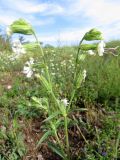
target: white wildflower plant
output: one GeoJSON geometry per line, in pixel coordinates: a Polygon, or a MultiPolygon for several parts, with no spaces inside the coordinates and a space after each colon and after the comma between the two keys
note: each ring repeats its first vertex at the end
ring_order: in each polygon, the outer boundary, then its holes
{"type": "Polygon", "coordinates": [[[20,40],[15,40],[14,42],[13,40],[12,47],[13,52],[19,56],[21,54],[25,54],[26,53],[25,49],[21,43],[20,40]]]}
{"type": "Polygon", "coordinates": [[[26,51],[22,44],[21,43],[19,39],[15,40],[12,42],[12,48],[13,54],[8,58],[12,61],[13,61],[17,59],[22,55],[26,53],[26,51]]]}
{"type": "Polygon", "coordinates": [[[26,62],[24,68],[23,67],[23,72],[26,76],[27,78],[31,78],[34,72],[33,66],[34,62],[34,59],[32,58],[30,58],[30,60],[26,62]]]}
{"type": "MultiPolygon", "coordinates": [[[[87,72],[85,68],[82,72],[80,69],[81,61],[85,61],[84,60],[86,56],[82,55],[83,56],[79,56],[80,51],[82,50],[81,45],[83,41],[84,40],[88,41],[97,40],[103,40],[102,33],[96,29],[93,29],[86,33],[83,37],[79,44],[79,47],[76,55],[75,62],[75,66],[73,78],[73,87],[71,91],[70,97],[69,101],[67,98],[61,99],[59,93],[58,96],[54,90],[54,84],[51,80],[50,71],[49,73],[48,65],[46,62],[43,50],[33,29],[30,24],[25,21],[25,20],[20,19],[16,21],[9,27],[12,31],[12,33],[19,33],[28,35],[32,35],[35,37],[36,41],[39,45],[40,50],[43,57],[43,58],[44,74],[35,74],[36,78],[38,78],[38,79],[45,90],[45,95],[42,96],[44,96],[48,95],[46,99],[46,103],[45,108],[37,97],[36,96],[37,99],[34,98],[35,103],[42,109],[44,109],[47,117],[46,118],[44,122],[46,123],[49,128],[40,140],[37,145],[37,146],[41,145],[42,142],[48,138],[48,136],[52,134],[56,139],[56,146],[58,146],[59,145],[60,150],[60,154],[63,159],[70,159],[70,143],[69,143],[68,120],[71,106],[73,105],[77,89],[79,89],[81,84],[85,81],[87,74],[87,72]],[[57,134],[59,127],[57,124],[61,121],[60,117],[62,116],[62,120],[64,121],[63,125],[63,129],[65,137],[64,139],[65,141],[65,145],[60,145],[62,144],[63,144],[63,140],[59,139],[59,137],[57,134]],[[53,103],[48,103],[51,102],[53,103]]],[[[34,69],[33,67],[34,63],[34,59],[30,57],[30,60],[26,62],[23,71],[27,78],[31,78],[34,73],[34,69]]],[[[96,49],[96,45],[83,45],[82,47],[87,51],[91,49],[92,50],[96,49]]],[[[63,60],[65,61],[61,62],[61,66],[67,66],[67,61],[63,60]]],[[[55,69],[57,70],[56,66],[55,64],[55,69]]]]}

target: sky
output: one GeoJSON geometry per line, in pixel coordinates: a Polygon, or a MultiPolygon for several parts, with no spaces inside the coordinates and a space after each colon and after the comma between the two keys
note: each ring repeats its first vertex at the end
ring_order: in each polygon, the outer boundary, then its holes
{"type": "MultiPolygon", "coordinates": [[[[97,28],[102,31],[105,39],[105,41],[111,40],[115,40],[120,39],[120,0],[0,0],[0,27],[5,29],[6,27],[19,18],[23,18],[27,20],[34,28],[40,41],[41,41],[45,44],[59,45],[65,44],[63,45],[77,44],[85,33],[92,28],[97,28]]],[[[26,39],[33,42],[33,37],[27,35],[26,39]]]]}

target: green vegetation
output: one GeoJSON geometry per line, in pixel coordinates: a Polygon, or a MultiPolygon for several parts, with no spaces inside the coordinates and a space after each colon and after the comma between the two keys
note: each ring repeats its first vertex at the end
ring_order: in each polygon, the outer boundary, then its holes
{"type": "MultiPolygon", "coordinates": [[[[119,48],[116,50],[118,57],[111,54],[106,54],[103,56],[96,55],[88,55],[87,50],[90,49],[96,49],[97,43],[92,45],[81,45],[83,40],[101,40],[101,33],[94,29],[86,33],[78,47],[66,47],[68,46],[60,47],[47,46],[42,49],[30,24],[28,25],[24,20],[21,24],[18,19],[16,27],[15,22],[10,26],[12,31],[10,34],[18,33],[31,34],[35,37],[36,41],[33,48],[31,44],[26,45],[27,53],[22,54],[14,60],[11,59],[12,53],[8,39],[6,49],[0,51],[0,57],[0,135],[0,160],[14,160],[37,159],[54,160],[59,159],[70,160],[105,160],[120,159],[120,86],[120,61],[119,48]],[[24,25],[24,30],[19,28],[24,25]]],[[[120,45],[120,41],[113,41],[106,44],[106,48],[112,48],[120,45]]],[[[21,45],[19,49],[23,50],[21,45]]],[[[4,43],[4,38],[1,37],[4,43]]]]}

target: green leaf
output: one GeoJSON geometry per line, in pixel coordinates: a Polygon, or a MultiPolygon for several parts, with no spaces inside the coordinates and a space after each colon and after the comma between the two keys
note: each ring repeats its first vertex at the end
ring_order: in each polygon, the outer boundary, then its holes
{"type": "Polygon", "coordinates": [[[19,19],[15,21],[9,26],[9,30],[10,29],[12,33],[18,33],[28,35],[33,35],[34,32],[32,26],[27,22],[23,19],[19,19]]]}
{"type": "Polygon", "coordinates": [[[50,83],[49,85],[49,83],[42,75],[36,74],[36,77],[39,78],[42,84],[48,92],[52,92],[52,87],[50,83]]]}
{"type": "Polygon", "coordinates": [[[26,43],[28,44],[23,44],[23,46],[26,50],[31,51],[35,51],[33,50],[39,49],[39,44],[37,43],[26,43]]]}
{"type": "Polygon", "coordinates": [[[24,153],[22,149],[18,149],[18,153],[20,156],[21,158],[24,154],[24,153]]]}
{"type": "Polygon", "coordinates": [[[66,108],[62,103],[59,108],[61,112],[61,113],[65,118],[67,115],[66,108]]]}
{"type": "Polygon", "coordinates": [[[49,131],[46,132],[39,141],[37,145],[37,147],[41,145],[41,143],[45,141],[52,133],[53,132],[49,130],[49,131]]]}
{"type": "Polygon", "coordinates": [[[83,80],[83,74],[81,73],[80,72],[77,78],[76,85],[77,90],[79,88],[83,80]]]}
{"type": "Polygon", "coordinates": [[[65,156],[66,155],[62,152],[60,148],[58,148],[58,146],[50,142],[48,142],[48,147],[54,152],[64,159],[66,159],[65,156]]]}
{"type": "Polygon", "coordinates": [[[72,113],[74,111],[79,111],[84,112],[89,110],[86,108],[77,108],[75,109],[74,109],[70,112],[72,113]]]}
{"type": "Polygon", "coordinates": [[[96,44],[82,44],[80,47],[80,49],[85,51],[92,50],[96,50],[98,45],[96,44]]]}
{"type": "Polygon", "coordinates": [[[60,114],[60,112],[56,112],[52,114],[47,118],[42,122],[44,122],[49,121],[54,118],[60,114]]]}
{"type": "Polygon", "coordinates": [[[87,55],[85,54],[80,54],[79,56],[79,60],[82,61],[84,61],[87,55]]]}
{"type": "Polygon", "coordinates": [[[103,40],[103,37],[101,32],[95,28],[92,29],[84,35],[84,40],[90,41],[93,40],[103,40]]]}
{"type": "Polygon", "coordinates": [[[36,103],[37,103],[35,106],[42,109],[47,110],[48,110],[47,105],[43,105],[41,99],[36,97],[32,97],[32,100],[36,103]]]}
{"type": "Polygon", "coordinates": [[[62,125],[64,125],[64,121],[62,117],[60,118],[56,121],[55,126],[57,128],[62,125]]]}

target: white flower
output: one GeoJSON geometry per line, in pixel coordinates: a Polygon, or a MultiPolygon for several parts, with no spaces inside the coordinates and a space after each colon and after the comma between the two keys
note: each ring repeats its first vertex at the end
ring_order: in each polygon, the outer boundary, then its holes
{"type": "Polygon", "coordinates": [[[65,98],[60,101],[64,104],[65,107],[69,105],[68,100],[65,98]]]}
{"type": "Polygon", "coordinates": [[[21,54],[25,54],[26,53],[25,48],[24,49],[20,41],[21,40],[15,40],[12,44],[12,49],[14,53],[18,56],[21,54]]]}
{"type": "Polygon", "coordinates": [[[14,61],[19,57],[16,55],[13,55],[9,56],[10,61],[14,61]]]}
{"type": "Polygon", "coordinates": [[[53,53],[56,51],[52,50],[50,51],[53,53]]]}
{"type": "Polygon", "coordinates": [[[41,69],[41,73],[44,73],[44,71],[45,70],[41,69]]]}
{"type": "Polygon", "coordinates": [[[8,90],[12,88],[11,84],[10,86],[9,84],[7,87],[8,90]]]}
{"type": "Polygon", "coordinates": [[[55,76],[55,73],[50,73],[54,76],[55,76]]]}
{"type": "Polygon", "coordinates": [[[33,70],[32,66],[34,63],[34,59],[32,58],[31,57],[29,62],[28,60],[25,64],[24,68],[23,69],[23,73],[26,74],[26,77],[29,78],[33,75],[33,70]]]}
{"type": "Polygon", "coordinates": [[[30,67],[24,67],[23,69],[23,73],[26,74],[26,77],[29,78],[33,75],[33,72],[30,67]]]}
{"type": "Polygon", "coordinates": [[[9,26],[6,28],[6,33],[9,37],[10,35],[11,37],[12,31],[9,26]]]}
{"type": "Polygon", "coordinates": [[[87,72],[84,68],[83,73],[83,80],[85,81],[87,74],[86,75],[87,72]]]}
{"type": "Polygon", "coordinates": [[[95,55],[95,53],[91,50],[89,50],[86,52],[90,55],[95,55]]]}
{"type": "Polygon", "coordinates": [[[99,42],[101,43],[98,44],[98,49],[97,47],[98,53],[99,56],[103,56],[105,44],[103,40],[99,42]]]}
{"type": "Polygon", "coordinates": [[[53,59],[50,59],[50,62],[53,62],[53,59]]]}
{"type": "Polygon", "coordinates": [[[66,65],[66,61],[64,59],[61,63],[61,65],[65,66],[66,65]]]}
{"type": "Polygon", "coordinates": [[[55,64],[51,63],[51,66],[54,67],[54,65],[55,64]]]}
{"type": "Polygon", "coordinates": [[[72,63],[72,60],[69,60],[70,63],[72,63]]]}
{"type": "Polygon", "coordinates": [[[34,58],[30,57],[29,65],[30,63],[31,65],[34,64],[34,58]]]}

